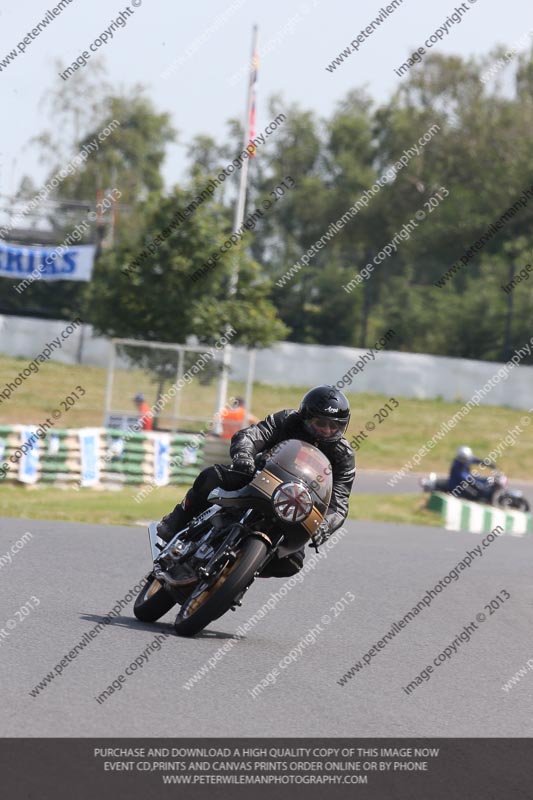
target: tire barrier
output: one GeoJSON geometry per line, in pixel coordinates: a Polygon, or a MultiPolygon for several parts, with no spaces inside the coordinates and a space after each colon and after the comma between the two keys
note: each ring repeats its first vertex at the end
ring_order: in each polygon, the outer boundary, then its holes
{"type": "Polygon", "coordinates": [[[197,435],[190,433],[174,434],[158,432],[132,433],[102,428],[55,429],[44,432],[35,426],[0,426],[0,482],[31,484],[43,483],[74,488],[117,488],[128,485],[155,484],[159,486],[192,482],[203,465],[205,440],[198,441],[197,435]]]}
{"type": "Polygon", "coordinates": [[[517,536],[521,536],[533,533],[533,515],[525,512],[501,508],[463,500],[444,493],[436,492],[431,494],[427,505],[429,509],[440,513],[443,525],[447,530],[456,531],[468,531],[472,533],[488,533],[500,524],[506,533],[517,536]]]}

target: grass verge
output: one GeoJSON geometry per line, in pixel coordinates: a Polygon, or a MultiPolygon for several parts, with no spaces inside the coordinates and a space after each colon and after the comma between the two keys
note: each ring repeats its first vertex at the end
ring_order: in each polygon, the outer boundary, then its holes
{"type": "MultiPolygon", "coordinates": [[[[27,488],[15,486],[4,486],[1,490],[0,514],[7,517],[82,522],[104,525],[131,525],[137,522],[158,519],[173,508],[176,503],[181,500],[188,487],[160,487],[141,503],[134,503],[133,496],[136,490],[132,488],[119,491],[65,490],[54,488],[27,488]]],[[[350,496],[349,519],[390,522],[417,525],[439,525],[439,516],[425,508],[426,498],[421,495],[409,494],[387,495],[362,494],[350,496]]]]}

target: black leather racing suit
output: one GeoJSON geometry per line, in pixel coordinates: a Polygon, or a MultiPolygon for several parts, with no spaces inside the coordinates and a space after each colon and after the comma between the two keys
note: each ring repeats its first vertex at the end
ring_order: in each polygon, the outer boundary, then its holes
{"type": "MultiPolygon", "coordinates": [[[[267,416],[263,421],[235,433],[231,441],[230,452],[232,459],[239,453],[248,455],[256,460],[260,453],[287,439],[299,439],[315,446],[329,459],[332,469],[332,493],[325,519],[328,535],[342,525],[348,513],[349,497],[356,472],[353,451],[347,440],[343,438],[333,443],[317,442],[306,430],[299,412],[292,410],[283,410],[267,416]]],[[[208,507],[208,494],[217,487],[232,491],[246,485],[253,477],[234,471],[228,466],[218,464],[201,471],[183,500],[170,514],[163,518],[174,532],[187,525],[192,517],[200,513],[208,507]]],[[[275,557],[261,573],[261,577],[287,577],[301,569],[304,559],[304,548],[284,558],[275,557]]]]}
{"type": "Polygon", "coordinates": [[[331,533],[342,525],[348,514],[349,498],[356,471],[353,451],[347,440],[343,438],[333,443],[324,443],[315,441],[305,428],[300,414],[293,410],[283,410],[267,416],[260,422],[238,432],[232,437],[230,449],[231,457],[243,452],[253,457],[283,441],[293,438],[308,442],[321,450],[331,463],[333,485],[330,503],[325,518],[331,533]]]}

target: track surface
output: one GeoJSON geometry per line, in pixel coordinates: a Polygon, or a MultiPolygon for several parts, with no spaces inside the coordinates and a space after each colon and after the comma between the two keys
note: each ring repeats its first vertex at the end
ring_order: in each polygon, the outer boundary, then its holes
{"type": "MultiPolygon", "coordinates": [[[[421,493],[421,488],[419,482],[420,478],[429,473],[410,473],[403,478],[399,483],[392,487],[388,485],[387,481],[392,478],[395,473],[390,472],[363,470],[358,469],[356,479],[351,493],[390,494],[421,493]]],[[[508,488],[521,489],[526,497],[533,506],[533,483],[529,482],[510,480],[508,488]]]]}
{"type": "Polygon", "coordinates": [[[507,694],[501,687],[533,654],[531,635],[533,537],[501,536],[479,557],[365,667],[342,687],[335,682],[411,608],[483,538],[478,535],[379,523],[348,522],[344,538],[262,619],[189,691],[182,686],[285,581],[272,579],[256,581],[239,610],[218,620],[204,634],[192,639],[168,637],[141,670],[137,671],[101,706],[95,699],[150,643],[158,631],[172,629],[173,612],[153,626],[139,623],[133,616],[131,604],[86,647],[69,666],[34,699],[28,693],[148,570],[148,536],[143,529],[4,519],[0,521],[0,556],[27,530],[34,536],[0,571],[0,629],[34,595],[41,603],[0,641],[0,736],[447,736],[532,736],[533,671],[507,694]],[[512,597],[488,619],[454,657],[435,670],[430,680],[408,696],[402,689],[504,588],[512,597]],[[326,614],[331,616],[315,643],[306,645],[297,661],[279,672],[278,680],[255,699],[248,693],[326,614]],[[330,606],[348,591],[357,598],[335,619],[330,606]]]}

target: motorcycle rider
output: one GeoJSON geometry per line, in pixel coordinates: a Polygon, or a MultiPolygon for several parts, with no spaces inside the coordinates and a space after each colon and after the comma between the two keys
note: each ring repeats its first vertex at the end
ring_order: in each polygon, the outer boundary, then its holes
{"type": "MultiPolygon", "coordinates": [[[[344,394],[331,385],[320,385],[305,393],[298,410],[285,409],[269,415],[263,420],[239,431],[233,435],[230,446],[231,466],[218,464],[201,471],[181,503],[176,506],[172,512],[162,518],[158,525],[158,535],[167,542],[196,516],[210,506],[206,498],[214,488],[219,487],[229,491],[241,488],[251,480],[256,470],[256,457],[280,442],[290,439],[298,439],[316,446],[331,462],[333,487],[330,503],[323,521],[314,537],[316,544],[322,544],[337,529],[342,525],[348,514],[349,497],[356,473],[353,449],[344,437],[350,418],[349,402],[344,394]]],[[[287,577],[299,571],[303,565],[305,551],[302,549],[284,558],[273,558],[262,573],[261,577],[287,577]]]]}
{"type": "Polygon", "coordinates": [[[447,491],[453,494],[457,497],[463,497],[464,499],[477,500],[483,497],[489,497],[490,493],[490,488],[486,478],[479,477],[471,475],[471,466],[474,464],[482,464],[495,469],[496,465],[492,462],[485,459],[479,459],[474,456],[472,449],[468,446],[463,445],[458,448],[455,457],[451,465],[447,491]]]}

